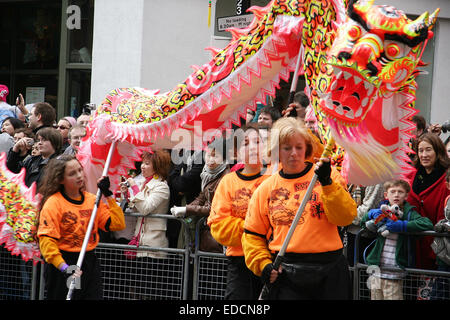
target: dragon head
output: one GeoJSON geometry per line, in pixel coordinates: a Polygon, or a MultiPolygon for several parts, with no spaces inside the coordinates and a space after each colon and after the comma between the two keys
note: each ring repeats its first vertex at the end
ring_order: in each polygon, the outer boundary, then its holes
{"type": "Polygon", "coordinates": [[[327,91],[321,97],[320,109],[330,118],[347,126],[357,126],[365,117],[370,108],[375,97],[380,96],[385,96],[400,90],[414,80],[413,74],[419,65],[425,42],[433,35],[431,30],[436,20],[438,9],[430,16],[427,11],[415,20],[410,20],[403,12],[391,6],[381,5],[373,5],[373,0],[363,2],[350,2],[346,21],[337,28],[336,38],[328,54],[328,63],[334,68],[334,73],[327,91]]]}

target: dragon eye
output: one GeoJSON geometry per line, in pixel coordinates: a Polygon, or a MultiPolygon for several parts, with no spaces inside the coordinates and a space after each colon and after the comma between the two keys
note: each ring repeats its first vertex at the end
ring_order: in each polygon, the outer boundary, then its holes
{"type": "Polygon", "coordinates": [[[357,40],[361,35],[361,27],[358,25],[354,25],[350,27],[348,31],[348,35],[350,40],[353,41],[357,40]]]}
{"type": "Polygon", "coordinates": [[[387,58],[393,60],[393,59],[397,59],[405,56],[408,52],[408,51],[403,44],[391,41],[386,41],[384,44],[384,51],[387,58]]]}
{"type": "Polygon", "coordinates": [[[385,50],[386,56],[391,59],[395,59],[400,53],[400,47],[396,44],[390,44],[385,50]]]}

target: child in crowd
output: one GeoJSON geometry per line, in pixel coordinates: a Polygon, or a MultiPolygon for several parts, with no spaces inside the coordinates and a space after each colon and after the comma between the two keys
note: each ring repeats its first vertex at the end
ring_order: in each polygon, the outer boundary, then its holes
{"type": "MultiPolygon", "coordinates": [[[[96,200],[96,196],[85,191],[85,174],[81,165],[75,157],[68,155],[60,155],[50,161],[45,170],[44,179],[39,191],[43,196],[41,201],[39,223],[37,234],[42,255],[47,263],[45,267],[45,278],[48,300],[65,300],[68,292],[67,280],[69,275],[69,266],[76,265],[96,200]]],[[[94,224],[81,269],[76,271],[76,276],[81,276],[81,288],[73,291],[72,300],[98,300],[103,298],[100,265],[94,251],[99,241],[98,228],[107,231],[117,231],[125,228],[124,214],[122,210],[116,203],[112,193],[109,189],[109,178],[105,177],[98,182],[98,186],[108,203],[100,202],[94,224]]]]}
{"type": "MultiPolygon", "coordinates": [[[[428,218],[420,216],[406,200],[410,191],[410,185],[404,180],[387,181],[384,185],[384,196],[389,206],[398,205],[403,214],[398,216],[397,220],[386,218],[385,224],[389,234],[385,237],[380,234],[377,237],[374,247],[367,257],[366,261],[368,265],[376,265],[381,268],[381,272],[371,277],[371,300],[403,300],[403,281],[404,273],[396,271],[388,271],[384,268],[404,268],[409,266],[408,260],[414,252],[409,246],[407,235],[398,234],[398,232],[416,232],[432,230],[433,226],[432,222],[428,218]]],[[[383,213],[380,209],[373,209],[364,215],[361,221],[361,225],[364,229],[368,220],[375,219],[383,213]]]]}

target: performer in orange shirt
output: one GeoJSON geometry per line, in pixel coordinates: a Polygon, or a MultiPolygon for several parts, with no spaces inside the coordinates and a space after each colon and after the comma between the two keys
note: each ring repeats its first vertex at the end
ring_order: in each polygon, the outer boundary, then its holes
{"type": "MultiPolygon", "coordinates": [[[[68,155],[61,155],[49,161],[44,176],[44,180],[39,191],[43,196],[40,208],[39,225],[37,231],[41,253],[47,263],[45,267],[45,275],[47,294],[47,299],[52,300],[66,299],[68,289],[67,280],[70,275],[67,271],[69,266],[76,265],[96,199],[95,195],[85,191],[85,176],[82,166],[74,156],[68,155]]],[[[81,269],[81,272],[76,270],[76,276],[81,277],[81,288],[74,290],[72,300],[88,299],[93,300],[99,300],[103,298],[100,266],[94,253],[99,240],[98,228],[107,231],[118,231],[125,228],[124,213],[115,201],[113,194],[109,189],[109,178],[105,177],[99,181],[98,186],[107,200],[107,204],[103,202],[100,203],[81,269]]]]}
{"type": "Polygon", "coordinates": [[[282,169],[265,180],[254,193],[250,201],[245,221],[242,242],[246,263],[249,269],[262,278],[263,282],[273,284],[269,299],[349,299],[351,290],[348,265],[342,251],[342,245],[337,226],[344,226],[350,224],[356,215],[356,205],[347,190],[345,181],[335,169],[331,169],[329,159],[325,158],[313,169],[313,163],[306,161],[315,152],[316,144],[302,121],[291,117],[279,119],[272,128],[270,147],[271,152],[279,152],[282,169]],[[316,171],[319,183],[314,186],[311,198],[305,208],[288,246],[280,269],[274,270],[272,263],[274,256],[280,249],[311,180],[316,171]]]}
{"type": "Polygon", "coordinates": [[[210,215],[207,222],[210,227],[212,236],[221,244],[227,247],[226,252],[228,259],[228,269],[225,299],[240,300],[256,299],[261,291],[261,281],[246,267],[241,243],[244,221],[246,215],[248,203],[254,191],[268,175],[264,174],[262,159],[263,144],[256,125],[249,124],[237,131],[234,137],[234,147],[238,154],[238,160],[244,163],[244,167],[236,171],[226,174],[220,182],[216,190],[212,203],[210,215]]]}

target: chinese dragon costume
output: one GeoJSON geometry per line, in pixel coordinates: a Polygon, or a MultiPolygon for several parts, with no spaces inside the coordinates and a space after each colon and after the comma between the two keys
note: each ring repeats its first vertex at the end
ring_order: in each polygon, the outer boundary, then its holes
{"type": "Polygon", "coordinates": [[[415,79],[422,65],[421,56],[437,18],[438,10],[431,14],[426,12],[414,20],[409,19],[403,12],[390,6],[375,5],[373,1],[313,0],[274,0],[264,7],[253,7],[249,9],[254,15],[252,23],[244,29],[228,29],[233,38],[224,49],[208,48],[214,56],[210,62],[194,68],[194,72],[170,91],[162,94],[158,91],[141,88],[117,88],[108,93],[95,112],[77,156],[83,165],[90,182],[88,191],[96,189],[95,181],[101,175],[107,154],[113,141],[118,141],[109,168],[109,175],[113,185],[117,185],[120,176],[133,167],[143,151],[159,148],[203,148],[205,136],[212,137],[240,123],[240,118],[245,116],[247,109],[255,110],[257,102],[265,104],[267,96],[274,97],[281,79],[288,81],[291,73],[297,66],[297,56],[301,58],[300,75],[304,75],[306,82],[305,92],[309,95],[323,142],[333,139],[337,142],[333,156],[334,164],[339,167],[349,183],[372,185],[400,175],[408,170],[406,141],[411,137],[409,131],[414,127],[408,119],[417,112],[414,108],[416,85],[415,79]]]}

